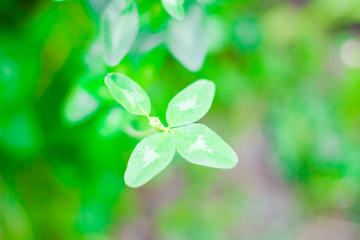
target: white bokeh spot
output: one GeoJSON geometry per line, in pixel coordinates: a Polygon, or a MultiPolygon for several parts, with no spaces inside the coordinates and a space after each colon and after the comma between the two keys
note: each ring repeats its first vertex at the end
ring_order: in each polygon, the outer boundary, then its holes
{"type": "Polygon", "coordinates": [[[346,67],[354,69],[360,68],[360,41],[356,39],[347,39],[341,47],[340,52],[340,58],[342,62],[346,67]]]}
{"type": "Polygon", "coordinates": [[[205,141],[203,135],[199,135],[196,141],[192,144],[191,145],[189,149],[189,152],[192,152],[197,150],[204,151],[210,154],[213,154],[213,150],[208,148],[208,146],[205,141]]]}

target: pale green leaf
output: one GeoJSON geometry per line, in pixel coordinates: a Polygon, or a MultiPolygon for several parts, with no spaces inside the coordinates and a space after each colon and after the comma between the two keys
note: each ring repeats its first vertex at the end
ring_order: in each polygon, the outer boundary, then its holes
{"type": "Polygon", "coordinates": [[[105,83],[109,89],[111,94],[115,99],[118,102],[128,111],[133,114],[140,115],[148,116],[150,112],[151,106],[150,100],[148,96],[144,90],[135,82],[126,76],[122,74],[118,73],[109,73],[105,79],[105,83]]]}
{"type": "Polygon", "coordinates": [[[197,5],[193,5],[186,16],[182,22],[172,19],[169,21],[168,26],[166,37],[166,44],[169,50],[174,57],[185,67],[189,70],[193,72],[199,71],[204,62],[206,55],[208,51],[208,40],[209,38],[204,20],[204,15],[201,8],[197,5]]]}
{"type": "Polygon", "coordinates": [[[197,121],[201,118],[207,113],[211,106],[215,91],[215,86],[213,82],[206,80],[202,79],[195,82],[188,86],[177,94],[170,102],[167,109],[166,116],[167,121],[170,127],[174,127],[192,123],[197,121]]]}
{"type": "Polygon", "coordinates": [[[171,16],[180,21],[184,19],[185,15],[184,6],[183,8],[184,2],[184,0],[161,0],[162,4],[165,9],[171,16]]]}
{"type": "Polygon", "coordinates": [[[63,112],[65,120],[69,123],[73,124],[78,123],[84,120],[90,116],[99,108],[100,104],[98,100],[87,92],[87,91],[80,87],[76,87],[70,94],[68,98],[65,101],[63,112]]]}
{"type": "Polygon", "coordinates": [[[170,130],[173,141],[174,140],[176,148],[182,157],[192,163],[205,166],[217,168],[231,168],[235,166],[238,161],[238,157],[234,151],[225,141],[209,128],[202,124],[192,124],[176,128],[170,130]]]}
{"type": "Polygon", "coordinates": [[[137,35],[139,27],[139,17],[137,8],[134,0],[114,0],[109,3],[104,12],[102,19],[101,28],[102,26],[101,32],[102,38],[104,42],[104,47],[105,61],[108,65],[112,66],[116,66],[124,57],[130,49],[137,35]]]}
{"type": "Polygon", "coordinates": [[[175,151],[175,147],[173,142],[168,132],[164,132],[157,134],[153,135],[144,139],[137,145],[135,149],[131,155],[125,174],[125,180],[126,184],[132,187],[139,187],[147,182],[165,168],[171,161],[174,155],[175,151]]]}

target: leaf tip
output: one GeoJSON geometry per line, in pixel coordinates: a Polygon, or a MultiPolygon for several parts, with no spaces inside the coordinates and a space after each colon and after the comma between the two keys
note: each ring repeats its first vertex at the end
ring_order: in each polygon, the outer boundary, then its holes
{"type": "Polygon", "coordinates": [[[183,21],[185,18],[185,12],[183,8],[182,11],[176,14],[174,13],[171,14],[171,16],[175,19],[179,21],[183,21]]]}
{"type": "Polygon", "coordinates": [[[115,73],[109,73],[105,76],[104,81],[107,86],[109,85],[109,82],[112,78],[114,74],[115,76],[115,73]]]}
{"type": "Polygon", "coordinates": [[[124,181],[126,185],[132,188],[136,188],[141,186],[145,184],[146,183],[140,183],[142,182],[138,183],[140,182],[135,180],[137,179],[132,176],[134,175],[129,174],[128,168],[125,172],[124,177],[124,181]]]}

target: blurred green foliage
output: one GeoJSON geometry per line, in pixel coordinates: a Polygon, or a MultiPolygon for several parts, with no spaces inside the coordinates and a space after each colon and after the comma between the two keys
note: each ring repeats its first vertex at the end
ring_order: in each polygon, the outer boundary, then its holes
{"type": "Polygon", "coordinates": [[[194,69],[188,70],[172,56],[163,40],[167,32],[168,22],[174,21],[163,8],[160,0],[137,0],[140,22],[137,38],[126,57],[115,68],[105,65],[98,39],[101,31],[101,13],[110,1],[1,0],[0,7],[0,239],[192,239],[294,239],[291,234],[303,220],[324,213],[336,213],[356,223],[360,221],[358,202],[360,197],[360,62],[356,56],[360,56],[360,5],[358,0],[275,0],[271,1],[251,0],[229,0],[185,1],[185,13],[194,4],[199,4],[205,13],[209,47],[201,70],[194,69]],[[123,177],[129,157],[148,125],[145,118],[130,115],[113,100],[104,84],[104,78],[108,72],[121,72],[136,80],[151,96],[155,116],[165,122],[166,105],[175,93],[197,79],[204,78],[215,81],[217,90],[212,109],[203,120],[230,143],[239,155],[239,167],[225,173],[188,164],[177,155],[170,169],[156,177],[152,183],[138,190],[129,189],[124,183],[123,177]],[[288,188],[295,209],[284,225],[276,231],[260,224],[263,215],[257,213],[268,204],[251,191],[259,186],[250,179],[241,178],[241,168],[246,169],[244,152],[248,149],[258,153],[260,147],[250,137],[257,133],[263,137],[267,149],[264,166],[288,188]]]}

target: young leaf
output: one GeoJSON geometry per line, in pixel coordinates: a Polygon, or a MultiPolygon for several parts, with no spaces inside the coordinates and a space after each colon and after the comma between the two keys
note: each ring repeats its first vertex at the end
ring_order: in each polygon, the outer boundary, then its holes
{"type": "Polygon", "coordinates": [[[204,62],[208,49],[208,41],[207,30],[204,23],[204,19],[202,10],[199,6],[195,5],[189,9],[189,12],[183,21],[180,22],[174,19],[171,19],[168,24],[167,34],[166,39],[166,44],[169,50],[174,57],[185,67],[189,70],[193,72],[199,71],[204,62]]]}
{"type": "Polygon", "coordinates": [[[184,19],[185,15],[184,6],[183,8],[184,0],[161,0],[162,4],[165,9],[171,16],[180,21],[184,19]]]}
{"type": "Polygon", "coordinates": [[[188,86],[177,94],[170,102],[167,109],[166,116],[167,121],[170,127],[174,127],[183,125],[195,122],[201,118],[207,113],[211,106],[215,91],[215,86],[213,82],[206,80],[202,79],[195,82],[188,86]]]}
{"type": "Polygon", "coordinates": [[[165,168],[171,161],[174,155],[175,151],[175,147],[173,142],[168,132],[164,132],[157,134],[153,135],[144,139],[137,145],[135,149],[131,155],[125,174],[125,180],[126,184],[132,187],[139,187],[147,182],[165,168]]]}
{"type": "Polygon", "coordinates": [[[140,115],[148,116],[150,112],[151,106],[150,100],[148,96],[144,90],[135,82],[126,76],[122,74],[118,73],[109,73],[105,79],[105,83],[109,89],[111,94],[115,99],[118,102],[128,111],[133,114],[140,115]]]}
{"type": "Polygon", "coordinates": [[[231,168],[235,166],[238,161],[238,157],[231,147],[220,137],[214,132],[203,124],[191,124],[188,125],[172,129],[170,131],[173,140],[174,140],[176,148],[180,155],[187,160],[192,163],[205,166],[217,168],[231,168]]]}
{"type": "Polygon", "coordinates": [[[101,33],[104,43],[104,47],[105,61],[108,65],[112,66],[116,66],[124,57],[128,52],[135,39],[138,32],[139,24],[139,20],[138,11],[134,0],[114,0],[109,3],[104,12],[101,25],[102,29],[101,33]]]}

